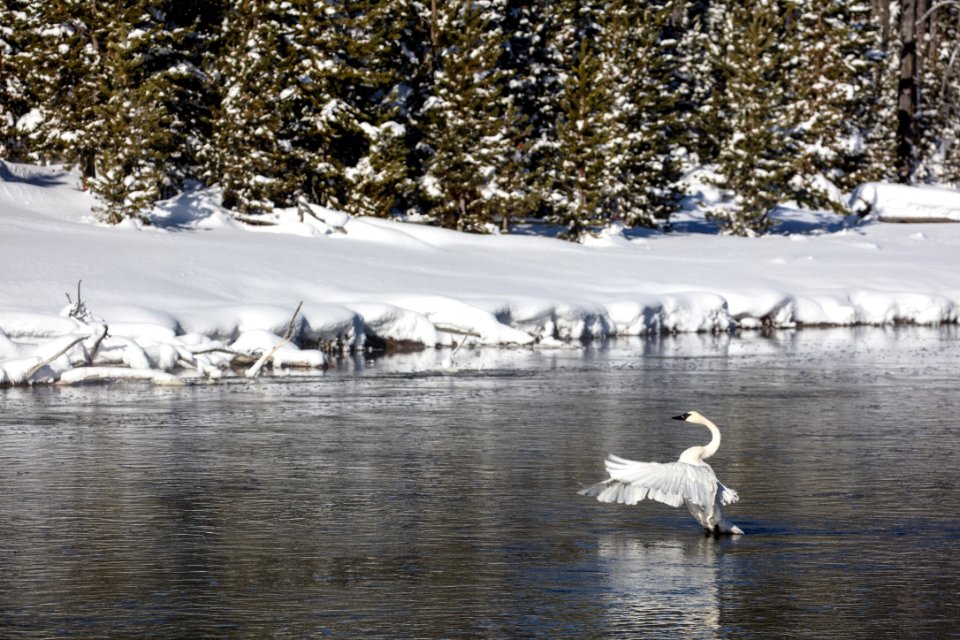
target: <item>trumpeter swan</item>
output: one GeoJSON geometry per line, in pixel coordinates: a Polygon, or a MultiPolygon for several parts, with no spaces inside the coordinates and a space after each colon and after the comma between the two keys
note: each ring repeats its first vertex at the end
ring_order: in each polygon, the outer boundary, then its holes
{"type": "Polygon", "coordinates": [[[738,493],[720,483],[712,469],[705,461],[716,453],[721,441],[720,431],[714,423],[695,410],[672,418],[705,426],[713,436],[707,445],[691,447],[684,451],[677,462],[665,463],[631,461],[611,454],[604,462],[610,478],[581,490],[579,494],[597,498],[601,502],[634,505],[646,498],[677,507],[684,503],[692,515],[704,527],[706,534],[744,534],[741,529],[727,520],[722,511],[722,506],[738,502],[738,493]]]}

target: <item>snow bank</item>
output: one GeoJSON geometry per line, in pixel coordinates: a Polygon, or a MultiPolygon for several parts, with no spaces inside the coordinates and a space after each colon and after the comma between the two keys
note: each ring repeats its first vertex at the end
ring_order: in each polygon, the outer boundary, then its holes
{"type": "Polygon", "coordinates": [[[882,222],[960,222],[960,191],[930,187],[914,187],[906,185],[882,183],[868,183],[858,187],[851,198],[851,207],[862,215],[873,214],[882,222]]]}
{"type": "MultiPolygon", "coordinates": [[[[324,366],[330,350],[362,351],[372,345],[554,347],[588,338],[673,333],[716,333],[772,327],[956,323],[960,314],[960,225],[860,225],[819,212],[777,211],[783,233],[752,239],[722,237],[692,211],[678,217],[671,234],[612,227],[584,246],[535,236],[475,236],[427,226],[351,216],[319,207],[275,211],[267,227],[239,224],[220,206],[218,190],[196,190],[156,206],[149,225],[134,223],[113,228],[95,222],[90,197],[77,190],[77,176],[57,169],[0,163],[0,384],[146,376],[100,371],[105,368],[170,375],[186,378],[214,378],[241,373],[269,352],[275,369],[324,366]],[[81,279],[90,316],[70,317],[70,305],[54,314],[81,279]],[[291,318],[300,300],[304,302],[291,327],[291,318]]],[[[960,193],[871,183],[858,190],[855,199],[878,215],[920,219],[960,219],[960,193]]]]}

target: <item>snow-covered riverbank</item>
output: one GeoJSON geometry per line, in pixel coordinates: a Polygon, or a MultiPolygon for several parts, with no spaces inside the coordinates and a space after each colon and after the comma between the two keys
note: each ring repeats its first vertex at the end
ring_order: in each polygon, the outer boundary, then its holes
{"type": "Polygon", "coordinates": [[[480,236],[320,210],[300,221],[295,210],[277,213],[276,225],[253,227],[237,224],[217,204],[215,191],[188,193],[156,209],[150,227],[131,223],[112,228],[94,223],[93,200],[76,188],[77,176],[59,171],[0,162],[0,378],[9,383],[80,336],[90,336],[30,375],[35,379],[57,380],[77,364],[122,364],[133,370],[181,372],[187,367],[201,376],[221,369],[228,354],[262,352],[286,332],[299,301],[304,303],[278,364],[318,366],[323,360],[318,350],[295,354],[298,347],[334,343],[355,348],[370,340],[447,346],[465,339],[485,345],[548,345],[595,336],[822,325],[956,323],[960,307],[960,224],[867,224],[854,227],[811,213],[788,213],[789,227],[807,232],[750,239],[718,236],[693,216],[679,216],[671,233],[612,231],[581,245],[536,236],[480,236]],[[83,322],[66,315],[68,292],[75,301],[77,281],[83,280],[82,297],[90,316],[83,322]],[[84,362],[99,335],[109,327],[92,362],[84,362]]]}

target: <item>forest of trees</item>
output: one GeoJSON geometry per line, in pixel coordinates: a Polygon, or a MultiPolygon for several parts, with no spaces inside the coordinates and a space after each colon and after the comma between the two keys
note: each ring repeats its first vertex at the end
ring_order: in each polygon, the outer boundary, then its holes
{"type": "Polygon", "coordinates": [[[126,0],[0,0],[0,157],[19,162],[61,162],[79,169],[85,187],[98,196],[104,220],[117,222],[193,185],[220,185],[225,206],[249,216],[306,201],[363,215],[420,217],[450,228],[486,233],[525,218],[561,225],[570,239],[610,222],[651,227],[667,220],[685,194],[684,170],[706,165],[729,200],[707,212],[731,233],[752,234],[770,229],[769,211],[782,201],[842,211],[836,194],[869,180],[960,184],[960,29],[960,1],[956,0],[445,0],[126,0]]]}

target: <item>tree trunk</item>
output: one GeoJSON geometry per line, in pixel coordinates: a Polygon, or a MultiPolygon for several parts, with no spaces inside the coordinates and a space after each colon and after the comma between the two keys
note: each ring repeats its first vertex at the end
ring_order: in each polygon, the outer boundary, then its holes
{"type": "Polygon", "coordinates": [[[917,73],[917,48],[919,11],[923,0],[905,0],[900,16],[899,27],[901,44],[900,59],[900,74],[898,86],[898,119],[896,135],[897,143],[897,181],[906,184],[910,182],[913,174],[916,146],[918,138],[917,111],[919,96],[917,73]]]}
{"type": "Polygon", "coordinates": [[[882,51],[887,52],[889,47],[891,26],[891,11],[890,0],[879,0],[877,8],[881,26],[881,43],[882,51]]]}

